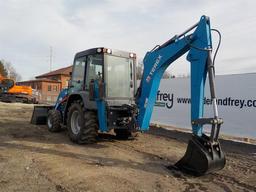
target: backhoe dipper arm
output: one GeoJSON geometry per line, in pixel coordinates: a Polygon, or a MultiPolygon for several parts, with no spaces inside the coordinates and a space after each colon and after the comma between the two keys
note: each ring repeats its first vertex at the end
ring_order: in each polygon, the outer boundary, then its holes
{"type": "MultiPolygon", "coordinates": [[[[156,96],[162,76],[169,65],[188,51],[189,51],[187,58],[191,63],[191,119],[200,119],[203,115],[203,102],[205,81],[207,72],[207,60],[208,54],[207,50],[211,50],[212,46],[210,28],[210,22],[208,17],[202,16],[200,22],[190,28],[189,31],[196,28],[193,34],[187,35],[188,30],[182,34],[173,38],[150,52],[147,53],[143,60],[144,64],[144,70],[140,88],[140,95],[137,100],[139,108],[138,122],[139,126],[142,131],[149,129],[149,125],[154,105],[156,100],[156,96]],[[200,50],[192,47],[202,48],[204,50],[200,50]]],[[[202,134],[202,129],[200,125],[193,125],[193,133],[199,136],[203,135],[202,134]]]]}
{"type": "Polygon", "coordinates": [[[145,131],[149,129],[149,125],[160,81],[167,67],[188,51],[187,59],[191,64],[191,111],[192,137],[188,144],[187,150],[183,158],[175,164],[175,166],[186,172],[196,175],[202,175],[210,172],[214,170],[218,170],[223,168],[225,164],[225,157],[221,149],[218,141],[218,137],[220,126],[223,122],[218,116],[214,85],[214,68],[211,57],[212,46],[210,20],[207,16],[202,16],[199,22],[191,27],[183,33],[177,36],[177,35],[162,45],[156,47],[145,55],[143,62],[144,62],[144,69],[142,79],[137,94],[136,100],[139,110],[137,120],[140,131],[145,131]],[[211,96],[213,105],[214,117],[212,118],[203,118],[204,106],[204,99],[205,82],[207,74],[208,73],[211,96]],[[203,125],[209,124],[212,126],[210,138],[203,133],[203,125]],[[186,34],[194,29],[195,29],[193,33],[186,34]]]}

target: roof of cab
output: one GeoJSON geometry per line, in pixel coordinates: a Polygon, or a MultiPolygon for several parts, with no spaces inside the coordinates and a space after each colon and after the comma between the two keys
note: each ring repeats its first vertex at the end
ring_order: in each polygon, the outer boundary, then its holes
{"type": "MultiPolygon", "coordinates": [[[[97,50],[100,49],[108,49],[110,48],[100,47],[95,47],[97,48],[93,48],[86,50],[76,53],[75,58],[83,57],[87,55],[97,54],[98,53],[97,50]]],[[[111,55],[113,55],[121,57],[125,57],[129,58],[130,53],[132,53],[136,55],[135,53],[131,52],[124,51],[113,49],[111,49],[111,55]]]]}

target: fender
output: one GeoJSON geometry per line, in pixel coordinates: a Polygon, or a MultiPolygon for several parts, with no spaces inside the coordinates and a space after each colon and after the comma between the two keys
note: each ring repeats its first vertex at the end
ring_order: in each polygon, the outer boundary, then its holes
{"type": "Polygon", "coordinates": [[[80,91],[82,92],[72,93],[68,96],[68,97],[66,105],[64,110],[63,123],[65,125],[67,124],[67,120],[68,110],[71,104],[76,100],[81,100],[85,106],[86,104],[86,98],[85,100],[86,95],[84,91],[80,91]]]}

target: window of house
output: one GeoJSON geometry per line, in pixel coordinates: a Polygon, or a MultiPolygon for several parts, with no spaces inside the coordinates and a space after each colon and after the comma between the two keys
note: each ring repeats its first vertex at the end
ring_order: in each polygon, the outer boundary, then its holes
{"type": "Polygon", "coordinates": [[[51,91],[52,89],[51,85],[48,85],[48,91],[51,91]]]}
{"type": "Polygon", "coordinates": [[[53,86],[53,91],[57,92],[58,90],[58,86],[56,85],[53,86]]]}

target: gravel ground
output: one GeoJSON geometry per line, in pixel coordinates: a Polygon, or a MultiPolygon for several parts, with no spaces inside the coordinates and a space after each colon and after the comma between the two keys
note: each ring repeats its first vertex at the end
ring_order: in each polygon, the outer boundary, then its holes
{"type": "Polygon", "coordinates": [[[152,128],[150,132],[146,134],[140,134],[133,140],[124,141],[116,140],[113,135],[101,134],[97,144],[79,146],[70,142],[66,131],[58,133],[48,133],[46,126],[36,126],[29,123],[33,108],[33,105],[0,103],[0,191],[25,191],[29,192],[42,191],[111,191],[207,191],[256,191],[256,145],[252,145],[225,140],[221,140],[222,146],[226,154],[227,163],[224,169],[215,173],[200,177],[195,177],[184,174],[176,170],[169,170],[166,167],[175,163],[184,155],[186,148],[189,134],[176,131],[159,128],[152,128]]]}

